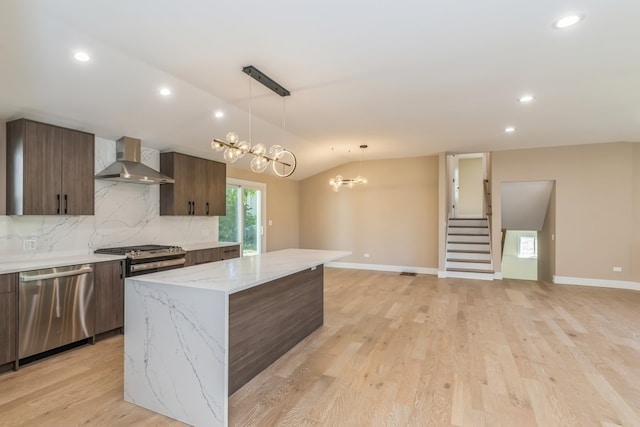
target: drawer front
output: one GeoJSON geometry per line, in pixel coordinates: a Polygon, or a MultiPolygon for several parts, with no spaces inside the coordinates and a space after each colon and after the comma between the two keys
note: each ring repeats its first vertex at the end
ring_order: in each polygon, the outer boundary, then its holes
{"type": "Polygon", "coordinates": [[[0,294],[4,293],[15,292],[16,281],[16,277],[17,273],[13,273],[9,274],[0,274],[0,294]]]}
{"type": "Polygon", "coordinates": [[[239,248],[238,244],[234,246],[224,247],[220,248],[220,254],[221,260],[225,260],[229,259],[238,258],[240,255],[239,248]]]}

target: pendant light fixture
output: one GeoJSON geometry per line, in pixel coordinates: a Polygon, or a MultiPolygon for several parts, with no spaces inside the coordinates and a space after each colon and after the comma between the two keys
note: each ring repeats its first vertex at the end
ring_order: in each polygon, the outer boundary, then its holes
{"type": "Polygon", "coordinates": [[[361,175],[362,160],[362,156],[366,148],[368,148],[368,145],[360,145],[360,149],[361,153],[359,165],[358,170],[358,175],[354,178],[344,178],[341,174],[331,178],[329,181],[330,186],[332,187],[334,192],[340,192],[341,187],[345,186],[350,189],[354,188],[356,185],[367,184],[368,182],[367,178],[361,175]]]}
{"type": "MultiPolygon", "coordinates": [[[[212,149],[219,152],[224,150],[223,157],[226,162],[233,163],[248,153],[254,156],[251,162],[251,168],[254,173],[263,173],[271,162],[273,171],[277,176],[285,178],[291,176],[295,171],[297,162],[294,154],[280,145],[274,145],[267,149],[263,143],[252,145],[252,100],[251,79],[249,81],[250,104],[249,109],[249,141],[240,140],[238,135],[234,132],[227,133],[225,140],[215,139],[211,142],[212,149]]],[[[285,97],[290,95],[289,91],[270,78],[253,66],[243,67],[245,73],[279,95],[283,98],[283,106],[285,105],[285,97]]],[[[283,107],[283,143],[284,139],[286,122],[285,118],[286,108],[283,107]]]]}

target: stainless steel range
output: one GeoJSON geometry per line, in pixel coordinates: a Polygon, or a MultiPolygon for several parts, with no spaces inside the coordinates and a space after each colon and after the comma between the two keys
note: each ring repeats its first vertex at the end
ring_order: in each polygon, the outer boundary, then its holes
{"type": "Polygon", "coordinates": [[[138,245],[133,246],[98,249],[94,252],[99,254],[120,255],[126,255],[126,261],[125,276],[127,277],[183,267],[186,261],[185,257],[186,251],[182,248],[178,246],[150,245],[138,245]]]}

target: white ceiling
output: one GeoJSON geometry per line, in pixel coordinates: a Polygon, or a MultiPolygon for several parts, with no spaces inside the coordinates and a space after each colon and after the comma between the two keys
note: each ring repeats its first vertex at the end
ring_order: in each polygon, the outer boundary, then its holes
{"type": "Polygon", "coordinates": [[[175,150],[220,160],[222,155],[209,151],[210,140],[233,130],[248,139],[249,79],[240,69],[252,64],[292,92],[286,99],[286,137],[282,132],[283,99],[254,81],[252,85],[253,142],[282,143],[296,153],[299,167],[292,179],[302,179],[336,165],[359,159],[358,145],[369,144],[364,159],[418,156],[443,152],[474,152],[525,147],[640,140],[640,2],[628,0],[539,1],[509,0],[338,1],[102,0],[1,0],[0,5],[0,118],[7,120],[24,117],[92,131],[99,136],[116,139],[124,135],[141,138],[144,145],[161,150],[175,150]],[[584,13],[586,20],[566,30],[552,29],[553,21],[568,13],[584,13]],[[74,49],[85,49],[93,59],[88,63],[77,63],[72,57],[74,49]],[[517,97],[532,92],[537,98],[529,105],[518,104],[517,97]],[[166,99],[157,94],[163,84],[174,90],[166,99]],[[215,119],[212,114],[218,109],[226,111],[224,119],[215,119]],[[518,128],[514,134],[503,133],[508,124],[518,128]]]}

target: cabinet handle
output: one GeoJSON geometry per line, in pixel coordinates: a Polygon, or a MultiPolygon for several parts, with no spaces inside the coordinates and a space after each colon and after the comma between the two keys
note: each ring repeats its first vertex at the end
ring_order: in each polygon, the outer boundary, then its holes
{"type": "Polygon", "coordinates": [[[124,278],[123,277],[123,273],[124,273],[123,269],[123,265],[124,261],[122,261],[119,263],[120,271],[120,279],[124,278]]]}
{"type": "Polygon", "coordinates": [[[64,213],[67,214],[68,212],[68,197],[65,193],[64,198],[64,213]]]}
{"type": "Polygon", "coordinates": [[[209,216],[209,202],[206,202],[206,215],[209,216]]]}
{"type": "Polygon", "coordinates": [[[193,210],[192,211],[192,215],[195,215],[195,206],[196,202],[194,201],[192,201],[193,210]]]}
{"type": "Polygon", "coordinates": [[[57,194],[57,214],[60,214],[61,202],[60,198],[60,194],[57,194]]]}
{"type": "Polygon", "coordinates": [[[193,202],[189,201],[188,202],[189,211],[188,209],[188,215],[191,215],[192,213],[192,207],[191,203],[193,202]]]}

